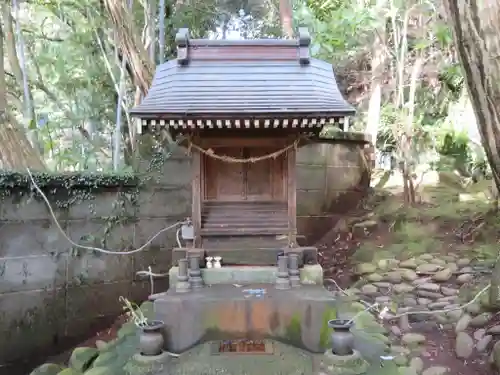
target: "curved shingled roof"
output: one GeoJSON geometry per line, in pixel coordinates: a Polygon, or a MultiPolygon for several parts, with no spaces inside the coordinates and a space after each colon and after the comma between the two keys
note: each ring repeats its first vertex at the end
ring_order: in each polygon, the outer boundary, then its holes
{"type": "Polygon", "coordinates": [[[337,86],[332,65],[309,57],[310,36],[302,29],[298,40],[242,40],[237,41],[219,40],[189,40],[186,29],[182,29],[177,36],[178,56],[176,60],[169,61],[158,66],[150,90],[141,103],[130,111],[132,115],[146,119],[193,119],[211,117],[249,117],[262,115],[282,117],[343,117],[355,114],[354,108],[345,101],[337,86]]]}

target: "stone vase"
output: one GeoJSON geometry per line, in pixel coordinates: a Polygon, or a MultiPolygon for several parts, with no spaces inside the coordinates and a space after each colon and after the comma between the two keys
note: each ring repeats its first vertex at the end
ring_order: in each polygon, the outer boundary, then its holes
{"type": "Polygon", "coordinates": [[[333,329],[332,330],[330,337],[331,346],[333,354],[340,356],[347,355],[351,355],[353,352],[354,338],[353,333],[349,330],[354,326],[354,322],[350,322],[349,320],[341,319],[334,319],[328,321],[328,327],[333,329]]]}
{"type": "Polygon", "coordinates": [[[140,353],[145,356],[155,356],[161,354],[164,344],[164,337],[162,332],[165,326],[164,322],[160,321],[149,321],[146,326],[140,327],[139,339],[139,343],[140,353]]]}

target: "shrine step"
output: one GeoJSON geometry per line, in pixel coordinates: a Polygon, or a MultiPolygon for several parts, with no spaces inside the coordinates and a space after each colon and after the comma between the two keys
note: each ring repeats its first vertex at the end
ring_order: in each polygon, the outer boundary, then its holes
{"type": "MultiPolygon", "coordinates": [[[[275,284],[277,268],[267,266],[227,266],[220,268],[201,269],[202,277],[205,285],[235,284],[240,285],[246,285],[258,283],[261,284],[275,284]]],[[[323,271],[321,265],[306,265],[300,269],[300,278],[302,283],[306,285],[323,285],[323,271]]],[[[172,267],[169,272],[169,286],[174,287],[177,281],[178,267],[172,267]]]]}
{"type": "Polygon", "coordinates": [[[278,256],[284,253],[297,253],[299,256],[299,265],[305,264],[312,265],[318,262],[317,248],[313,247],[305,247],[289,248],[278,241],[275,242],[275,246],[256,247],[263,244],[254,243],[254,246],[248,245],[239,246],[234,242],[234,246],[226,246],[232,243],[227,244],[208,241],[204,241],[202,248],[174,248],[172,259],[175,266],[180,259],[195,255],[202,258],[202,267],[204,267],[204,257],[214,257],[218,256],[222,258],[222,264],[225,266],[241,265],[250,266],[275,266],[277,263],[278,256]]]}

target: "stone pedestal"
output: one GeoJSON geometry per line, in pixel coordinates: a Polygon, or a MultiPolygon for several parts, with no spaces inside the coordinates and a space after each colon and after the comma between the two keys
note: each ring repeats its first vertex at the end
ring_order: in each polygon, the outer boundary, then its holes
{"type": "Polygon", "coordinates": [[[165,322],[166,350],[177,353],[181,353],[199,343],[213,340],[250,339],[273,339],[305,349],[313,353],[323,353],[328,335],[324,333],[326,321],[337,306],[331,294],[323,286],[311,285],[304,285],[300,288],[290,288],[286,290],[277,290],[273,284],[253,284],[240,287],[229,285],[213,285],[209,287],[193,289],[188,293],[178,293],[173,290],[157,295],[154,301],[155,319],[165,322]],[[255,294],[248,292],[255,289],[263,290],[263,293],[255,294]],[[323,335],[325,340],[320,340],[323,335]]]}
{"type": "Polygon", "coordinates": [[[318,375],[360,375],[365,374],[368,368],[368,363],[363,359],[358,351],[354,350],[353,354],[350,355],[340,356],[333,354],[331,350],[327,350],[322,358],[318,375]]]}

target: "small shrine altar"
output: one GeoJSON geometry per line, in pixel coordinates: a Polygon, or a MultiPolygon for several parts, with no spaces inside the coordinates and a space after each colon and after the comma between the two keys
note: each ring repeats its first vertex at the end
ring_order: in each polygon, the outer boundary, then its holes
{"type": "Polygon", "coordinates": [[[344,129],[347,120],[355,111],[344,99],[339,91],[331,64],[310,57],[309,50],[311,39],[306,29],[300,29],[297,40],[206,40],[190,39],[188,29],[180,29],[176,37],[177,59],[158,65],[151,88],[140,105],[131,110],[133,116],[140,118],[140,132],[158,134],[167,132],[183,146],[191,157],[192,189],[192,242],[189,246],[173,249],[169,291],[152,296],[156,318],[166,323],[167,351],[184,352],[196,344],[210,340],[276,338],[315,353],[323,352],[328,343],[325,322],[334,315],[333,298],[323,287],[323,276],[315,247],[299,246],[296,219],[296,153],[299,148],[317,137],[327,125],[344,129]]]}

